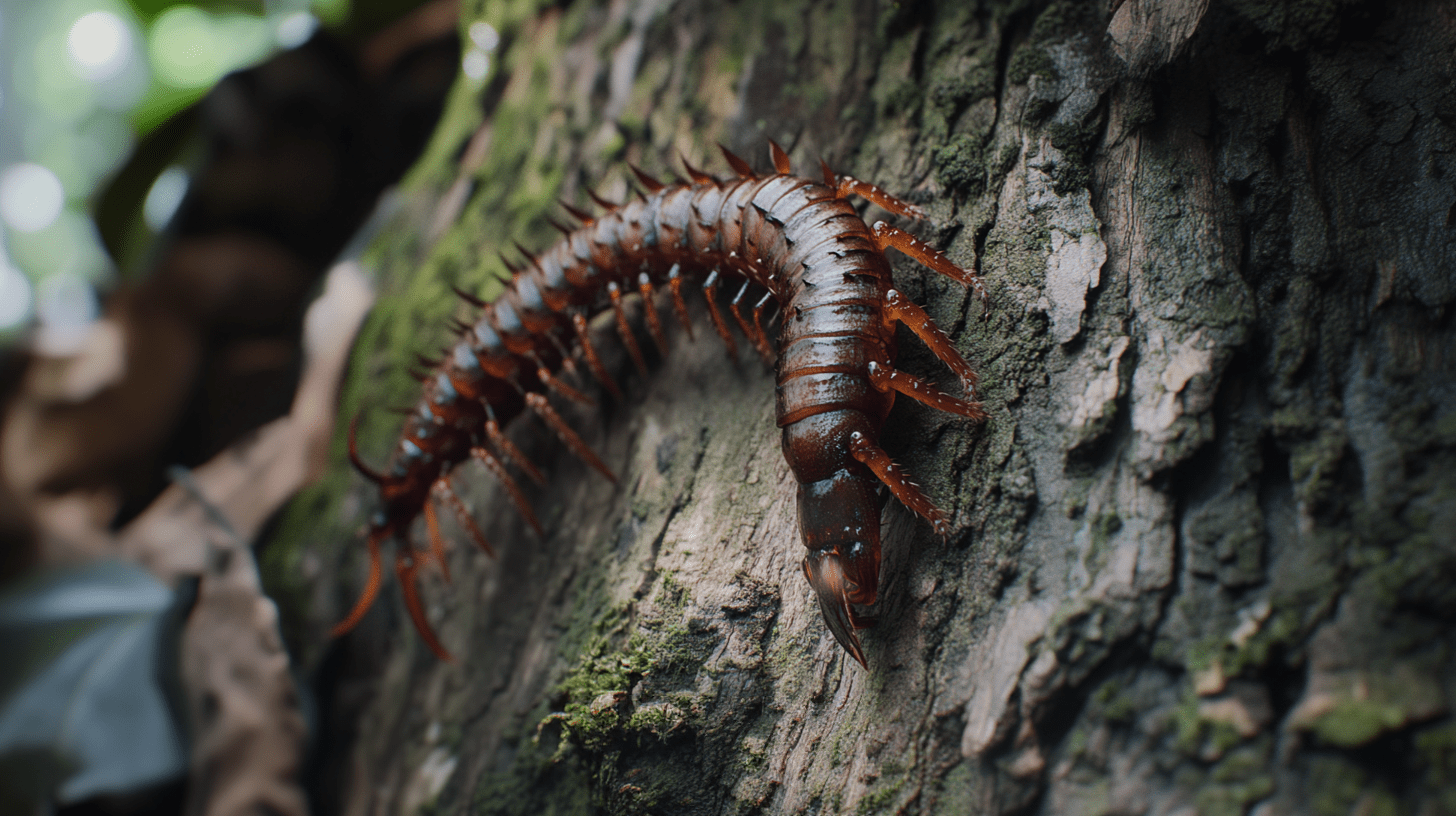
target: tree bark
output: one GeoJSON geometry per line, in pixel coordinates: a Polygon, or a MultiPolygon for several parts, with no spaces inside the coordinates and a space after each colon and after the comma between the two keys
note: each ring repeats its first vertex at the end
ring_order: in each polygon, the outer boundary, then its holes
{"type": "MultiPolygon", "coordinates": [[[[483,85],[463,79],[373,258],[384,292],[358,347],[345,412],[367,407],[363,449],[380,462],[398,427],[382,407],[412,401],[411,358],[448,342],[447,317],[467,317],[448,285],[482,286],[502,268],[497,251],[546,246],[556,201],[627,195],[627,161],[667,177],[678,154],[714,169],[717,140],[765,165],[767,138],[789,147],[799,173],[817,176],[816,159],[924,205],[932,219],[914,230],[988,279],[989,311],[955,285],[897,258],[896,283],[946,329],[981,373],[990,420],[979,426],[900,400],[881,440],[955,519],[945,541],[893,501],[888,509],[878,626],[863,633],[869,671],[849,660],[824,627],[800,568],[794,481],[778,449],[771,373],[754,361],[732,366],[703,320],[640,380],[616,349],[611,362],[627,398],[566,415],[622,478],[612,485],[525,422],[511,432],[551,476],[531,497],[547,529],[535,538],[502,492],[471,464],[455,476],[498,559],[458,545],[450,556],[453,584],[424,580],[430,616],[458,663],[434,660],[388,593],[357,633],[327,648],[322,636],[363,582],[357,526],[377,500],[345,474],[296,503],[264,559],[292,617],[291,644],[336,690],[323,700],[325,731],[349,746],[316,802],[351,813],[1193,813],[1456,813],[1450,622],[1456,611],[1456,415],[1448,405],[1456,368],[1450,305],[1456,300],[1454,20],[1444,3],[1254,2],[986,3],[620,1],[609,5],[492,4],[461,23],[488,22],[502,37],[483,85]]],[[[907,334],[898,367],[940,378],[939,363],[907,334]]]]}

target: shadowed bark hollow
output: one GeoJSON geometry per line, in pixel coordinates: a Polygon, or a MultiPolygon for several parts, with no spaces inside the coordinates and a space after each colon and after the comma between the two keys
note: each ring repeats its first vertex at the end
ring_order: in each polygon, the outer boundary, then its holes
{"type": "MultiPolygon", "coordinates": [[[[788,146],[799,173],[817,176],[817,159],[925,206],[928,223],[901,224],[987,276],[989,312],[957,286],[894,255],[897,285],[944,327],[982,375],[989,420],[980,426],[900,400],[881,441],[955,520],[945,541],[893,501],[888,507],[878,626],[865,632],[865,672],[829,636],[801,572],[794,483],[778,447],[772,374],[757,362],[730,363],[700,312],[693,343],[677,328],[645,382],[597,322],[626,399],[563,412],[622,478],[610,485],[529,422],[510,429],[551,478],[530,494],[547,530],[537,538],[476,464],[454,477],[499,558],[476,552],[453,524],[452,584],[424,577],[429,616],[459,662],[437,662],[413,633],[392,588],[353,635],[330,645],[323,634],[349,608],[364,578],[358,526],[377,501],[347,469],[295,504],[265,556],[270,582],[290,612],[290,642],[324,688],[318,809],[352,813],[1158,813],[1456,813],[1456,728],[1450,720],[1456,479],[1452,303],[1456,296],[1456,112],[1452,68],[1456,23],[1448,3],[1311,1],[910,2],[624,2],[468,5],[462,23],[492,66],[483,81],[460,80],[432,145],[401,191],[394,226],[370,253],[383,295],[358,344],[343,414],[366,408],[360,445],[374,463],[387,456],[399,422],[383,408],[413,401],[412,358],[449,343],[448,317],[471,318],[449,285],[485,290],[513,246],[546,247],[560,198],[582,207],[588,188],[616,201],[629,194],[627,162],[670,177],[679,153],[724,176],[715,140],[767,167],[767,139],[788,146]]],[[[945,371],[915,338],[903,336],[899,368],[946,382],[945,371]]]]}

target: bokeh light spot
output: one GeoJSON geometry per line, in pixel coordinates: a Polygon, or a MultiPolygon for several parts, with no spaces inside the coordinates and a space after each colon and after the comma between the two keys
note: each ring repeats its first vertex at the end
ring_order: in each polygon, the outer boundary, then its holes
{"type": "Polygon", "coordinates": [[[67,39],[67,51],[83,78],[94,81],[102,81],[117,75],[125,66],[131,55],[132,45],[131,35],[126,22],[110,11],[93,11],[82,16],[71,26],[67,39]]]}
{"type": "Polygon", "coordinates": [[[0,332],[10,331],[19,327],[28,320],[32,312],[34,295],[31,285],[25,274],[0,257],[0,332]]]}
{"type": "Polygon", "coordinates": [[[149,49],[155,71],[159,77],[169,84],[184,88],[205,86],[214,82],[222,75],[222,68],[217,59],[213,41],[211,20],[208,14],[195,6],[178,5],[162,13],[153,24],[150,36],[149,49]]]}
{"type": "Polygon", "coordinates": [[[464,55],[462,62],[462,71],[471,80],[482,80],[489,71],[489,57],[484,51],[473,49],[464,55]]]}
{"type": "Polygon", "coordinates": [[[21,232],[31,233],[45,228],[54,222],[59,215],[64,204],[64,188],[54,172],[41,165],[30,163],[22,163],[9,166],[0,177],[0,217],[13,228],[21,232]]]}
{"type": "Polygon", "coordinates": [[[182,167],[172,166],[162,172],[154,182],[148,192],[143,205],[143,216],[146,223],[154,232],[161,232],[169,223],[185,196],[190,182],[189,174],[182,167]]]}
{"type": "Polygon", "coordinates": [[[319,24],[318,19],[312,14],[306,11],[298,11],[283,16],[278,22],[275,29],[275,39],[281,48],[293,48],[301,45],[313,36],[319,24]]]}
{"type": "Polygon", "coordinates": [[[499,44],[499,35],[496,29],[488,23],[483,21],[476,21],[469,26],[468,33],[471,40],[477,47],[485,51],[493,51],[499,44]]]}

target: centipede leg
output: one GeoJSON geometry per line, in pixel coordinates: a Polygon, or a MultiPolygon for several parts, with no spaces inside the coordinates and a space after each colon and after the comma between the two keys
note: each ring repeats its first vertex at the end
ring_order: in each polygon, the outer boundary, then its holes
{"type": "MultiPolygon", "coordinates": [[[[473,542],[489,556],[495,557],[494,550],[485,538],[466,507],[454,491],[446,477],[442,477],[435,484],[433,488],[442,502],[449,506],[473,542]]],[[[442,560],[442,569],[448,579],[448,569],[443,563],[443,546],[434,555],[442,560]]]]}
{"type": "Polygon", "coordinates": [[[440,564],[442,576],[447,584],[451,582],[451,578],[445,548],[445,540],[440,528],[439,518],[433,502],[427,499],[423,508],[423,513],[431,546],[432,555],[440,564]]]}
{"type": "Polygon", "coordinates": [[[369,571],[364,588],[357,602],[345,618],[333,627],[330,632],[330,637],[339,637],[347,633],[357,626],[376,598],[380,589],[382,568],[380,546],[380,538],[382,534],[372,530],[367,539],[367,548],[369,559],[369,571]]]}
{"type": "Polygon", "coordinates": [[[536,392],[527,392],[525,396],[526,403],[551,428],[573,453],[613,482],[617,483],[617,477],[590,448],[585,442],[559,415],[544,396],[536,392]]]}
{"type": "Polygon", "coordinates": [[[608,284],[607,289],[615,315],[619,334],[633,361],[636,368],[643,379],[647,379],[648,373],[645,360],[627,319],[622,304],[622,296],[619,285],[615,281],[608,284]]]}
{"type": "Polygon", "coordinates": [[[951,278],[973,289],[985,308],[990,298],[984,287],[981,276],[976,272],[961,268],[941,253],[913,236],[881,221],[877,221],[872,227],[872,233],[881,250],[895,248],[929,269],[951,278]]]}
{"type": "MultiPolygon", "coordinates": [[[[471,449],[472,456],[482,463],[502,485],[506,490],[514,505],[538,536],[544,538],[544,531],[532,507],[518,484],[508,473],[501,462],[488,450],[482,447],[476,446],[471,449]]],[[[489,547],[485,546],[489,553],[489,547]]]]}
{"type": "Polygon", "coordinates": [[[585,358],[590,369],[595,377],[617,398],[621,399],[623,395],[619,388],[604,367],[596,350],[592,344],[589,337],[586,319],[581,313],[574,313],[572,317],[572,322],[585,358]]]}
{"type": "Polygon", "coordinates": [[[683,280],[679,264],[674,264],[667,274],[674,310],[690,341],[695,340],[692,325],[682,291],[682,284],[683,280]]]}
{"type": "Polygon", "coordinates": [[[401,550],[396,559],[396,571],[405,605],[411,619],[424,642],[439,659],[449,662],[454,662],[454,658],[440,643],[428,621],[418,594],[418,588],[415,580],[419,569],[426,560],[407,550],[401,550]]]}
{"type": "Polygon", "coordinates": [[[892,289],[885,294],[884,308],[887,319],[901,322],[921,339],[932,352],[960,378],[968,393],[975,397],[978,378],[971,366],[955,347],[950,339],[919,306],[896,290],[892,289]]]}
{"type": "Polygon", "coordinates": [[[533,352],[530,356],[537,365],[536,376],[548,389],[584,406],[593,408],[594,402],[591,398],[567,384],[555,376],[540,360],[533,352]]]}
{"type": "Polygon", "coordinates": [[[743,285],[730,303],[731,311],[736,321],[766,365],[772,365],[772,351],[769,347],[766,339],[756,325],[750,323],[740,310],[740,305],[749,285],[749,281],[745,280],[743,285]]]}
{"type": "Polygon", "coordinates": [[[709,273],[703,285],[704,294],[708,304],[710,317],[716,331],[726,344],[729,356],[735,364],[738,360],[736,345],[728,329],[717,303],[716,290],[719,272],[715,269],[709,273]]]}
{"type": "MultiPolygon", "coordinates": [[[[920,207],[896,198],[880,188],[870,183],[861,181],[849,176],[840,175],[834,181],[836,197],[842,199],[852,195],[856,195],[877,205],[890,212],[919,220],[928,219],[928,214],[920,207]]],[[[826,180],[831,176],[825,164],[826,180]]]]}
{"type": "Polygon", "coordinates": [[[545,475],[529,461],[521,450],[503,433],[488,404],[486,406],[488,417],[485,427],[488,439],[501,451],[504,456],[519,467],[538,485],[545,485],[545,475]]]}
{"type": "Polygon", "coordinates": [[[639,274],[639,291],[643,300],[645,319],[650,334],[660,353],[665,357],[668,351],[666,341],[656,308],[654,296],[655,292],[649,275],[644,272],[639,274]]]}
{"type": "Polygon", "coordinates": [[[863,433],[856,431],[850,434],[850,452],[853,457],[872,471],[906,507],[926,519],[940,536],[946,536],[949,530],[948,521],[945,515],[921,490],[918,485],[910,481],[904,469],[893,462],[885,451],[867,439],[863,433]]]}
{"type": "Polygon", "coordinates": [[[868,374],[873,387],[882,392],[895,391],[939,410],[960,415],[975,420],[982,420],[987,416],[980,403],[962,400],[945,393],[934,385],[905,372],[871,361],[868,365],[868,374]]]}

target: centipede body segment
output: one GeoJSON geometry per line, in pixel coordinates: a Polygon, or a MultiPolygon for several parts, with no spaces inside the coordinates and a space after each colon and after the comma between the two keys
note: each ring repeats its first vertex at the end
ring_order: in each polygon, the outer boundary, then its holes
{"type": "Polygon", "coordinates": [[[580,459],[611,480],[616,475],[554,409],[548,394],[584,403],[591,398],[566,379],[583,376],[572,356],[613,395],[620,396],[585,328],[588,316],[612,308],[621,340],[639,372],[648,369],[621,302],[628,292],[644,298],[648,333],[660,350],[668,350],[657,311],[662,290],[691,336],[683,289],[689,279],[699,278],[714,329],[734,356],[737,345],[717,302],[720,284],[732,296],[728,311],[753,350],[776,365],[777,418],[784,454],[797,480],[800,530],[807,553],[802,566],[833,637],[862,665],[868,665],[856,630],[874,622],[855,608],[875,603],[879,588],[881,486],[945,535],[948,519],[876,442],[897,393],[972,420],[984,419],[973,369],[923,310],[895,289],[884,250],[895,249],[986,296],[978,272],[961,268],[919,239],[881,222],[868,226],[847,199],[858,195],[896,214],[924,218],[924,212],[867,183],[825,169],[822,182],[791,175],[788,154],[771,142],[772,174],[759,175],[745,161],[723,150],[737,177],[722,182],[685,163],[690,183],[663,184],[632,167],[648,194],[616,206],[591,196],[609,211],[599,216],[566,206],[582,226],[562,229],[563,238],[516,269],[503,294],[490,303],[459,293],[482,313],[422,376],[422,395],[406,420],[387,472],[376,472],[363,463],[349,434],[350,461],[378,487],[381,505],[368,526],[369,581],[352,611],[332,631],[340,635],[356,625],[379,592],[383,546],[393,540],[406,608],[427,645],[443,659],[451,659],[426,620],[414,581],[422,566],[442,561],[445,548],[434,502],[451,509],[478,547],[493,552],[450,487],[451,470],[469,457],[481,461],[534,529],[542,529],[507,464],[539,482],[543,476],[501,432],[501,426],[523,412],[535,415],[580,459]],[[969,398],[961,399],[894,367],[898,323],[904,323],[962,382],[969,398]],[[418,548],[411,537],[412,523],[423,514],[430,547],[418,548]],[[768,332],[777,314],[777,338],[768,332]]]}

